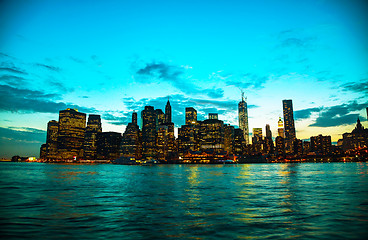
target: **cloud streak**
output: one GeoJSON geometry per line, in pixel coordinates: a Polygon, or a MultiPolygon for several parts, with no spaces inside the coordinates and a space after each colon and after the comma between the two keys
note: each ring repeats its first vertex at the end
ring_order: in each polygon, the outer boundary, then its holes
{"type": "Polygon", "coordinates": [[[72,104],[61,102],[56,102],[52,99],[60,98],[60,94],[48,94],[41,91],[17,88],[9,86],[4,85],[0,85],[0,111],[23,112],[33,112],[54,113],[58,113],[61,109],[72,108],[78,109],[82,112],[93,113],[97,111],[93,108],[87,108],[72,104]]]}
{"type": "Polygon", "coordinates": [[[151,63],[146,63],[144,67],[138,68],[135,72],[135,78],[141,83],[149,83],[161,81],[167,82],[182,92],[189,95],[206,95],[211,98],[222,98],[224,95],[224,91],[220,88],[212,88],[202,89],[193,83],[192,79],[186,75],[186,70],[191,69],[187,66],[177,66],[168,64],[161,62],[153,62],[151,63]]]}

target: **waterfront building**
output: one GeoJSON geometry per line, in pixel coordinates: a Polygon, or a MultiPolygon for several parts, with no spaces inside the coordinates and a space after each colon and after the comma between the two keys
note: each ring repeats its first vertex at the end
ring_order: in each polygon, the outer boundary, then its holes
{"type": "Polygon", "coordinates": [[[96,155],[97,147],[96,143],[97,139],[97,134],[101,132],[102,132],[101,118],[100,115],[91,114],[88,116],[88,120],[86,129],[84,142],[83,147],[84,155],[84,159],[88,159],[91,160],[96,159],[96,155]]]}
{"type": "Polygon", "coordinates": [[[151,159],[156,157],[156,143],[157,125],[157,121],[156,112],[152,106],[145,106],[145,109],[141,112],[142,124],[142,157],[146,159],[151,159]]]}
{"type": "Polygon", "coordinates": [[[310,152],[310,142],[308,141],[303,141],[303,154],[308,155],[310,152]]]}
{"type": "Polygon", "coordinates": [[[247,103],[245,98],[244,97],[244,92],[242,92],[242,100],[239,102],[238,107],[238,112],[239,128],[242,129],[244,137],[245,143],[245,145],[248,145],[250,143],[249,140],[249,133],[248,118],[247,103]]]}
{"type": "Polygon", "coordinates": [[[263,150],[263,141],[262,128],[253,128],[252,146],[254,154],[255,153],[261,153],[263,150]]]}
{"type": "Polygon", "coordinates": [[[366,147],[368,146],[368,129],[365,129],[362,125],[359,118],[358,117],[356,126],[354,129],[351,133],[345,133],[343,134],[342,147],[343,151],[353,150],[354,149],[366,147]]]}
{"type": "Polygon", "coordinates": [[[171,106],[169,100],[169,98],[165,107],[165,123],[171,123],[172,121],[172,115],[171,106]]]}
{"type": "Polygon", "coordinates": [[[292,100],[283,100],[283,106],[284,124],[285,144],[285,152],[288,153],[293,153],[294,140],[296,139],[295,128],[293,113],[293,109],[292,100]]]}
{"type": "Polygon", "coordinates": [[[294,143],[294,148],[293,150],[294,154],[298,155],[296,156],[301,156],[303,153],[303,141],[299,139],[295,139],[293,145],[294,143]]]}
{"type": "Polygon", "coordinates": [[[198,141],[198,136],[197,138],[198,132],[198,128],[197,126],[192,124],[187,124],[189,125],[182,125],[178,130],[178,149],[179,157],[182,157],[186,152],[191,151],[197,151],[199,150],[198,141]]]}
{"type": "Polygon", "coordinates": [[[42,159],[46,159],[47,157],[47,144],[45,143],[46,144],[42,144],[40,148],[40,158],[42,159]]]}
{"type": "Polygon", "coordinates": [[[233,149],[233,153],[236,155],[243,155],[245,150],[245,146],[246,146],[244,137],[243,130],[239,128],[235,129],[234,130],[234,138],[233,149]]]}
{"type": "Polygon", "coordinates": [[[211,115],[212,119],[207,119],[203,121],[200,121],[199,132],[199,141],[200,149],[203,150],[208,150],[210,149],[215,151],[216,152],[220,152],[224,151],[224,126],[223,121],[213,118],[216,115],[211,115]]]}
{"type": "Polygon", "coordinates": [[[282,137],[283,138],[285,137],[284,132],[284,125],[282,120],[280,116],[279,118],[278,125],[278,136],[282,137]]]}
{"type": "Polygon", "coordinates": [[[156,156],[157,160],[163,161],[167,161],[168,159],[168,137],[169,133],[168,126],[164,125],[159,125],[158,128],[157,132],[156,145],[156,156]]]}
{"type": "Polygon", "coordinates": [[[283,137],[279,136],[277,136],[275,140],[276,146],[276,154],[279,155],[284,155],[285,153],[285,141],[283,137]]]}
{"type": "Polygon", "coordinates": [[[229,154],[233,154],[234,136],[234,127],[228,124],[225,124],[224,127],[224,150],[229,154]]]}
{"type": "Polygon", "coordinates": [[[327,155],[331,153],[331,146],[332,148],[331,141],[331,136],[324,136],[320,134],[321,135],[310,137],[310,152],[314,152],[317,155],[327,155]]]}
{"type": "Polygon", "coordinates": [[[100,160],[114,160],[118,158],[119,158],[119,151],[122,138],[121,134],[116,132],[101,132],[97,133],[97,139],[96,143],[97,147],[97,159],[100,160]]]}
{"type": "Polygon", "coordinates": [[[46,148],[46,153],[43,158],[52,159],[53,159],[57,158],[58,152],[57,144],[58,134],[59,125],[57,121],[53,120],[52,120],[48,122],[47,129],[46,148]]]}
{"type": "Polygon", "coordinates": [[[265,128],[266,134],[266,138],[271,138],[272,140],[272,133],[270,129],[270,125],[268,124],[267,123],[265,128]]]}
{"type": "Polygon", "coordinates": [[[71,159],[83,156],[82,151],[84,140],[86,124],[86,114],[73,109],[68,108],[59,112],[59,122],[57,143],[58,153],[58,158],[63,159],[71,159]]]}
{"type": "Polygon", "coordinates": [[[120,149],[120,157],[127,157],[131,158],[140,159],[142,156],[142,147],[141,136],[141,132],[138,125],[137,124],[137,113],[133,112],[132,117],[132,122],[128,124],[122,137],[122,139],[120,149]]]}
{"type": "Polygon", "coordinates": [[[266,154],[270,154],[274,152],[274,144],[272,138],[272,133],[270,129],[270,125],[268,124],[266,124],[266,136],[263,142],[263,152],[266,154]]]}
{"type": "Polygon", "coordinates": [[[188,125],[193,125],[197,124],[197,111],[192,107],[187,107],[189,108],[185,108],[185,124],[188,125]]]}

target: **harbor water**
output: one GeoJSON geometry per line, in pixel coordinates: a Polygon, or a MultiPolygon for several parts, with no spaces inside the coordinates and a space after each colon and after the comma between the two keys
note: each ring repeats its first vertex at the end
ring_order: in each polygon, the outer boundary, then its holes
{"type": "Polygon", "coordinates": [[[135,166],[104,164],[79,165],[75,164],[19,163],[3,162],[0,165],[0,236],[10,239],[23,238],[38,239],[187,239],[365,239],[368,235],[368,163],[312,163],[213,165],[169,165],[135,166]]]}

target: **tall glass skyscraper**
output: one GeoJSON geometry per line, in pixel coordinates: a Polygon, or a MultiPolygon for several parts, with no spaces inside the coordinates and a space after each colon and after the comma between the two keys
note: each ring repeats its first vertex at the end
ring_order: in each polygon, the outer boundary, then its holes
{"type": "Polygon", "coordinates": [[[293,109],[292,100],[283,100],[283,105],[284,123],[284,130],[285,138],[291,140],[292,140],[296,138],[294,120],[293,113],[293,109]]]}
{"type": "Polygon", "coordinates": [[[247,103],[244,97],[244,92],[242,92],[242,101],[239,102],[238,107],[239,124],[239,128],[243,131],[244,137],[244,138],[246,145],[249,144],[249,131],[248,120],[247,103]]]}

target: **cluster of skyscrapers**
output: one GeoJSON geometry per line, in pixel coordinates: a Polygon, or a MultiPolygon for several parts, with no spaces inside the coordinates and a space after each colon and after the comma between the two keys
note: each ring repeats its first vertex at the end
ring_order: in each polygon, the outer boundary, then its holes
{"type": "MultiPolygon", "coordinates": [[[[322,135],[311,137],[309,141],[303,141],[296,138],[292,100],[283,100],[283,122],[280,116],[278,123],[278,136],[274,139],[269,124],[265,125],[265,136],[263,136],[262,128],[253,128],[252,144],[249,139],[248,112],[246,99],[243,94],[238,106],[239,129],[220,121],[217,113],[209,113],[208,119],[201,121],[197,120],[197,111],[192,107],[186,107],[185,112],[185,124],[178,129],[178,138],[174,134],[174,126],[170,101],[168,100],[164,112],[160,109],[156,109],[152,106],[146,106],[141,112],[141,129],[138,125],[138,117],[135,111],[132,115],[132,120],[127,126],[123,135],[116,132],[102,132],[100,115],[90,114],[86,125],[86,114],[73,109],[62,110],[59,114],[59,121],[52,120],[48,123],[46,144],[41,145],[40,158],[54,160],[82,159],[89,160],[101,159],[106,160],[112,160],[122,157],[140,159],[154,159],[164,162],[175,162],[179,161],[200,162],[210,158],[214,159],[264,155],[269,156],[299,156],[308,154],[327,155],[335,151],[331,143],[331,137],[322,135]]],[[[367,146],[367,129],[363,128],[358,120],[357,128],[350,134],[346,134],[340,143],[341,149],[346,150],[359,146],[367,146]]]]}

